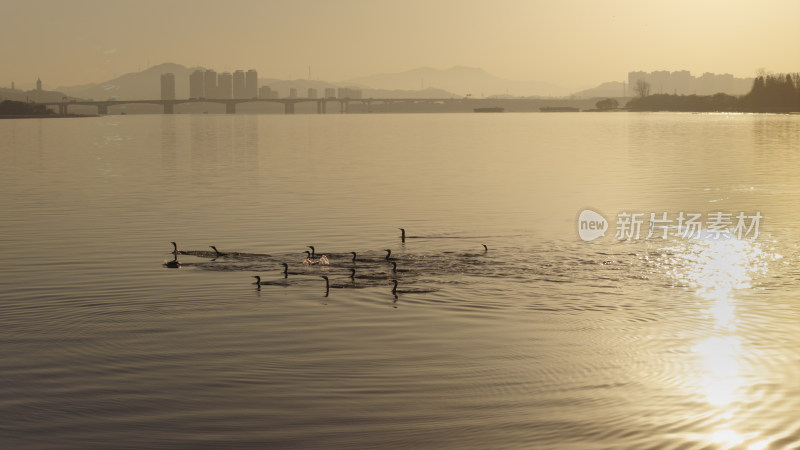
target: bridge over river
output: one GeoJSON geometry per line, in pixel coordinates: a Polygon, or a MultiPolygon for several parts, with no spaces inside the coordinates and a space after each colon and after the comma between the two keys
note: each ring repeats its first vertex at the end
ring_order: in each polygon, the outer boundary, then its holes
{"type": "Polygon", "coordinates": [[[162,105],[164,114],[174,114],[175,105],[190,103],[215,103],[224,104],[228,114],[235,114],[237,105],[242,103],[257,102],[283,103],[285,114],[293,114],[295,110],[295,104],[316,101],[318,114],[326,114],[328,102],[338,102],[341,114],[349,112],[349,104],[353,102],[360,102],[364,105],[364,109],[369,112],[372,103],[380,103],[389,104],[402,102],[407,103],[457,103],[470,101],[469,99],[461,98],[434,99],[428,98],[369,98],[365,99],[345,98],[324,98],[320,99],[312,98],[275,98],[263,99],[259,98],[243,99],[217,99],[194,98],[190,99],[160,100],[123,100],[113,99],[101,101],[85,100],[73,100],[57,102],[46,102],[38,103],[51,107],[58,107],[58,114],[69,114],[69,106],[96,106],[99,115],[107,115],[110,107],[118,105],[141,104],[153,104],[162,105]]]}

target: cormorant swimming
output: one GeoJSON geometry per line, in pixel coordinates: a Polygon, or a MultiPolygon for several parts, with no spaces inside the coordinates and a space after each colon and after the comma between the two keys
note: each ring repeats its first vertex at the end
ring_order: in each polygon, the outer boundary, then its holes
{"type": "Polygon", "coordinates": [[[322,275],[321,278],[325,279],[326,283],[326,291],[330,289],[331,288],[358,288],[361,287],[354,284],[355,283],[341,284],[331,284],[327,275],[322,275]]]}
{"type": "Polygon", "coordinates": [[[393,293],[395,296],[399,293],[403,294],[408,293],[430,293],[438,291],[435,289],[426,289],[404,290],[399,290],[397,289],[398,285],[398,282],[395,278],[393,281],[392,295],[393,293]]]}
{"type": "Polygon", "coordinates": [[[390,261],[392,265],[392,271],[393,273],[402,272],[408,272],[408,270],[406,269],[397,269],[397,263],[393,261],[390,261]]]}
{"type": "Polygon", "coordinates": [[[171,261],[166,261],[164,262],[164,266],[168,268],[180,268],[181,264],[177,259],[177,254],[175,254],[173,260],[171,261]]]}
{"type": "Polygon", "coordinates": [[[263,285],[282,286],[288,286],[290,285],[289,281],[285,280],[271,281],[262,281],[260,276],[256,275],[252,277],[256,278],[256,281],[254,284],[259,286],[263,285]]]}
{"type": "Polygon", "coordinates": [[[289,272],[288,269],[288,264],[286,263],[281,263],[281,264],[284,268],[283,274],[285,275],[285,279],[289,274],[294,275],[302,275],[305,273],[299,272],[289,272]]]}

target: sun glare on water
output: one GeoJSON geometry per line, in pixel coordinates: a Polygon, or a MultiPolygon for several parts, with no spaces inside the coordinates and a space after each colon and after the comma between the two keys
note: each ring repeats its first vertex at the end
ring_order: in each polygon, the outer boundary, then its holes
{"type": "Polygon", "coordinates": [[[708,433],[701,436],[692,436],[691,440],[699,440],[724,448],[743,446],[752,449],[766,448],[770,440],[760,440],[756,433],[741,433],[735,430],[737,415],[746,404],[755,399],[748,398],[747,387],[759,381],[758,368],[754,366],[748,339],[742,332],[744,318],[737,313],[737,299],[741,298],[740,293],[754,287],[756,277],[768,273],[768,262],[781,257],[764,250],[762,244],[751,239],[725,239],[695,238],[676,242],[674,246],[663,250],[664,257],[657,264],[670,275],[676,285],[688,287],[708,322],[708,326],[700,328],[706,336],[698,339],[689,352],[693,369],[681,375],[685,386],[689,386],[694,398],[701,399],[708,405],[708,412],[716,418],[708,433]]]}

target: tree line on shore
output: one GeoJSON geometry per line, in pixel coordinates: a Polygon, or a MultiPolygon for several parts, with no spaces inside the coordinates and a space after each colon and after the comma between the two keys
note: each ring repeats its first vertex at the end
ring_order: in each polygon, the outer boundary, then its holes
{"type": "Polygon", "coordinates": [[[699,112],[731,111],[748,112],[793,112],[800,111],[800,73],[789,73],[787,74],[761,74],[755,78],[752,88],[748,94],[741,96],[734,96],[722,93],[706,96],[691,95],[649,94],[649,85],[645,82],[637,83],[636,90],[640,96],[629,101],[626,105],[628,109],[635,111],[676,111],[699,112]]]}
{"type": "Polygon", "coordinates": [[[48,110],[45,105],[39,104],[34,104],[18,101],[6,100],[1,102],[0,103],[0,115],[45,115],[52,114],[52,111],[48,110]]]}

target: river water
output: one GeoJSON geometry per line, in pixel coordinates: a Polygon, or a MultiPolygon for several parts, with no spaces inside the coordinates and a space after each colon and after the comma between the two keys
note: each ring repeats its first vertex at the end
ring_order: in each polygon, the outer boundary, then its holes
{"type": "Polygon", "coordinates": [[[0,120],[0,447],[11,448],[773,448],[800,447],[800,116],[631,113],[316,115],[134,115],[91,118],[0,120]],[[588,208],[607,221],[605,236],[584,242],[577,219],[588,208]],[[308,245],[331,264],[302,265],[308,245]],[[706,232],[690,233],[678,218],[694,217],[706,232]],[[273,284],[254,285],[254,274],[273,284]],[[385,248],[398,268],[393,273],[385,248]],[[175,258],[181,268],[164,265],[175,258]]]}

